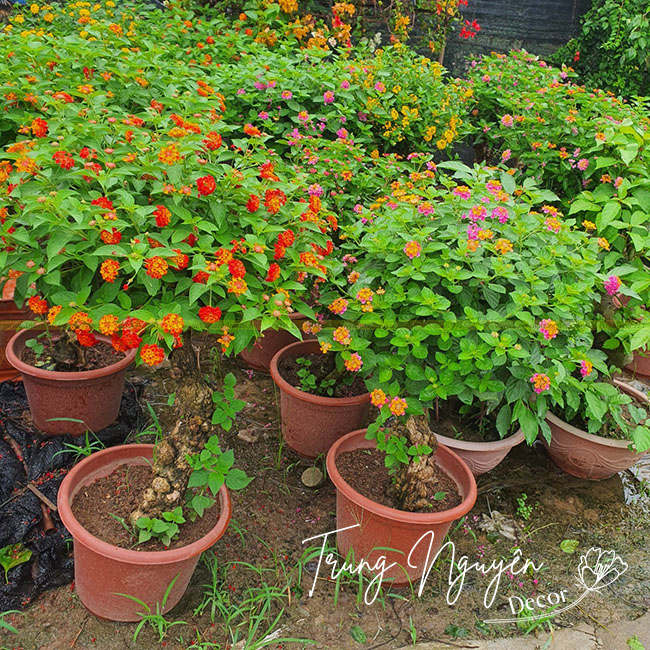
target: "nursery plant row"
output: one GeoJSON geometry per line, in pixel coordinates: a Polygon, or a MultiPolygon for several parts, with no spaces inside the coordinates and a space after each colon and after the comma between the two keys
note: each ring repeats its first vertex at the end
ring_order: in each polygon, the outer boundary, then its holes
{"type": "MultiPolygon", "coordinates": [[[[470,60],[466,77],[458,80],[398,39],[386,46],[326,37],[324,28],[303,23],[288,3],[251,7],[232,20],[212,9],[172,3],[165,9],[106,2],[26,6],[11,13],[0,37],[0,275],[3,279],[5,378],[19,371],[35,428],[44,436],[99,432],[117,419],[128,366],[169,364],[169,375],[181,383],[173,398],[174,421],[156,445],[123,445],[91,454],[68,473],[58,494],[59,515],[74,539],[75,587],[83,605],[102,618],[136,622],[143,605],[173,607],[184,593],[200,554],[223,536],[231,516],[230,490],[245,489],[254,478],[239,470],[224,441],[246,403],[236,397],[234,375],[206,377],[198,362],[201,347],[214,346],[271,375],[279,390],[283,439],[300,458],[324,458],[337,492],[337,542],[340,555],[364,560],[398,585],[419,579],[452,524],[470,511],[477,497],[475,477],[495,468],[514,445],[541,440],[559,468],[582,479],[604,479],[630,467],[650,448],[647,396],[630,384],[631,376],[650,377],[648,305],[650,232],[649,131],[643,104],[578,84],[571,68],[555,68],[523,50],[470,60]],[[462,148],[476,152],[472,166],[458,159],[462,148]],[[123,498],[123,486],[138,491],[136,501],[123,498]],[[112,495],[100,517],[102,495],[112,495]],[[431,533],[432,545],[418,543],[431,533]]],[[[348,5],[335,5],[338,22],[353,14],[348,5]]]]}

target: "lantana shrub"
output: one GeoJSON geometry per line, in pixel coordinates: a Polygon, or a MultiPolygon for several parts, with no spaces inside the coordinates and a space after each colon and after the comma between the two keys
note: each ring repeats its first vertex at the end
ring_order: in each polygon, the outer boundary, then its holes
{"type": "Polygon", "coordinates": [[[599,321],[600,341],[607,349],[616,350],[616,361],[621,366],[629,353],[650,343],[650,329],[647,316],[648,265],[650,245],[648,226],[650,163],[647,153],[650,123],[642,107],[622,100],[609,93],[577,85],[571,68],[558,69],[523,51],[505,55],[496,54],[474,61],[469,75],[477,103],[473,120],[480,132],[476,137],[487,148],[483,151],[492,159],[515,166],[520,177],[532,177],[542,186],[555,190],[558,195],[554,205],[563,213],[577,219],[579,224],[598,244],[603,265],[602,271],[609,279],[599,310],[607,317],[599,321]]]}
{"type": "Polygon", "coordinates": [[[1,57],[11,62],[12,76],[4,75],[2,121],[18,130],[16,141],[6,146],[0,164],[0,207],[4,248],[0,255],[2,274],[18,276],[16,295],[53,326],[69,326],[83,346],[94,343],[93,331],[111,336],[116,350],[141,347],[140,359],[152,364],[162,361],[165,351],[181,345],[184,330],[217,332],[222,349],[242,350],[259,330],[278,325],[295,330],[287,314],[295,308],[312,313],[300,300],[317,280],[325,278],[336,222],[319,196],[309,195],[306,175],[299,175],[263,143],[268,137],[248,123],[225,124],[226,99],[203,80],[200,70],[181,64],[167,73],[174,83],[137,69],[129,62],[133,52],[110,48],[118,30],[99,22],[85,24],[98,40],[89,42],[75,33],[32,52],[31,46],[1,57]],[[101,37],[114,58],[96,70],[101,37]],[[131,97],[125,89],[135,85],[139,90],[131,97]],[[23,78],[31,92],[24,94],[23,78]]]}
{"type": "Polygon", "coordinates": [[[344,268],[335,274],[338,288],[322,297],[334,321],[318,333],[324,353],[337,354],[340,369],[363,376],[381,415],[370,431],[388,453],[389,462],[407,462],[409,454],[420,453],[383,434],[378,427],[391,415],[414,414],[452,397],[467,405],[484,403],[486,413],[493,412],[498,431],[503,437],[521,427],[530,443],[541,433],[551,435],[544,418],[548,408],[563,403],[563,390],[569,384],[575,393],[592,391],[594,376],[608,377],[609,369],[605,354],[594,346],[594,307],[604,289],[598,245],[571,219],[566,219],[546,201],[558,198],[550,191],[537,189],[529,182],[519,188],[506,169],[468,168],[459,163],[443,163],[437,168],[424,165],[417,179],[394,183],[390,192],[368,207],[368,215],[343,230],[344,268]]]}
{"type": "Polygon", "coordinates": [[[486,153],[491,161],[514,164],[525,170],[526,176],[533,177],[540,185],[561,193],[567,199],[571,199],[586,187],[594,185],[594,170],[599,169],[597,155],[607,156],[608,146],[600,147],[605,138],[604,133],[627,119],[647,127],[648,121],[643,113],[609,93],[574,84],[575,74],[569,67],[560,69],[525,51],[512,51],[508,54],[494,54],[472,61],[468,75],[476,103],[472,112],[477,142],[487,147],[486,153]]]}

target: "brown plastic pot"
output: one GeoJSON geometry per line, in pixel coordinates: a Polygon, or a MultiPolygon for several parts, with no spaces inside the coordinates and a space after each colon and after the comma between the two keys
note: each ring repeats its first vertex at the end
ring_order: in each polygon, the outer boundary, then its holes
{"type": "Polygon", "coordinates": [[[337,544],[340,554],[345,558],[352,550],[356,567],[363,558],[373,567],[382,555],[386,557],[386,567],[395,561],[396,565],[386,572],[384,578],[393,580],[394,587],[418,580],[425,574],[428,554],[430,564],[440,548],[452,523],[468,513],[473,507],[477,497],[476,481],[469,467],[458,455],[441,444],[436,453],[436,462],[455,482],[462,501],[459,505],[449,510],[435,513],[417,513],[402,511],[379,504],[358,493],[343,480],[336,467],[336,460],[342,452],[376,448],[376,442],[365,438],[366,429],[362,429],[348,434],[333,444],[327,456],[327,468],[329,476],[337,489],[337,530],[359,525],[337,533],[337,544]],[[428,535],[429,531],[433,532],[433,540],[428,535]],[[416,545],[423,535],[427,536],[416,545]]]}
{"type": "Polygon", "coordinates": [[[4,285],[2,289],[2,299],[0,299],[0,381],[11,379],[19,375],[18,371],[9,363],[6,357],[6,347],[9,341],[17,331],[19,324],[28,319],[30,312],[28,309],[18,309],[13,299],[16,282],[12,277],[4,285]]]}
{"type": "Polygon", "coordinates": [[[292,386],[279,374],[278,365],[281,359],[290,356],[301,356],[320,352],[320,346],[317,340],[307,340],[292,343],[275,354],[270,363],[270,373],[281,394],[280,403],[282,434],[289,447],[302,456],[308,458],[315,458],[321,454],[326,454],[334,442],[344,435],[363,426],[366,422],[370,400],[370,393],[344,398],[323,397],[310,394],[292,386]]]}
{"type": "Polygon", "coordinates": [[[474,442],[451,438],[435,433],[437,439],[440,443],[453,450],[470,468],[474,476],[477,477],[495,468],[506,456],[513,447],[524,441],[525,437],[524,432],[520,429],[515,433],[501,440],[488,442],[474,442]]]}
{"type": "MultiPolygon", "coordinates": [[[[87,430],[96,432],[110,425],[116,418],[119,412],[126,370],[135,358],[136,350],[130,350],[116,363],[100,369],[77,372],[60,372],[45,370],[29,365],[21,360],[26,341],[37,336],[39,332],[34,330],[22,330],[14,335],[7,345],[6,354],[9,361],[22,375],[32,417],[35,426],[47,435],[81,435],[87,430]],[[84,422],[60,421],[49,421],[53,418],[68,418],[81,420],[84,422]]],[[[110,344],[110,338],[102,335],[96,335],[99,340],[110,344]]]]}
{"type": "Polygon", "coordinates": [[[122,465],[147,465],[152,463],[154,445],[140,444],[113,447],[90,455],[74,467],[62,481],[58,495],[58,507],[61,520],[74,539],[75,590],[84,606],[97,616],[114,621],[141,621],[142,606],[130,599],[117,594],[127,594],[143,601],[155,612],[157,603],[162,604],[165,592],[172,580],[176,579],[164,607],[164,612],[171,610],[183,596],[201,553],[211,547],[224,533],[231,518],[231,503],[227,488],[223,485],[219,493],[220,514],[216,525],[207,535],[185,547],[163,551],[150,552],[119,548],[97,538],[84,529],[72,513],[70,505],[79,491],[99,478],[107,476],[122,465]]]}
{"type": "MultiPolygon", "coordinates": [[[[550,445],[542,436],[542,440],[554,462],[564,471],[579,478],[599,480],[608,478],[631,467],[646,453],[633,452],[629,447],[633,442],[629,440],[618,440],[590,434],[567,423],[554,415],[549,411],[546,416],[552,435],[550,445]]],[[[642,403],[647,404],[649,400],[645,394],[618,380],[614,380],[614,384],[627,394],[642,403]]]]}
{"type": "Polygon", "coordinates": [[[650,349],[645,349],[642,354],[638,352],[634,354],[632,362],[631,362],[623,367],[631,372],[636,376],[646,378],[650,378],[650,349]]]}
{"type": "MultiPolygon", "coordinates": [[[[292,343],[299,341],[295,336],[288,331],[283,329],[275,330],[271,329],[267,329],[254,343],[251,347],[242,351],[239,355],[246,363],[247,365],[256,370],[269,373],[271,360],[278,351],[292,343]]],[[[308,319],[302,314],[298,313],[293,313],[288,316],[299,328],[303,322],[308,319]]]]}

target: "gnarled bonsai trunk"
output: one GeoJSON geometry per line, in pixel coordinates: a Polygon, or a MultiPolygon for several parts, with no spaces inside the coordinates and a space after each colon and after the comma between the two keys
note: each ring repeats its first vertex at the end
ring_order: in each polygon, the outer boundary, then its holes
{"type": "Polygon", "coordinates": [[[144,491],[140,505],[130,516],[132,525],[141,517],[160,517],[162,512],[171,510],[182,504],[191,471],[185,457],[201,451],[213,428],[211,422],[212,410],[212,391],[201,376],[196,354],[191,344],[191,337],[188,333],[185,338],[184,346],[173,351],[170,358],[172,362],[172,374],[178,378],[175,402],[176,407],[175,416],[176,423],[173,429],[155,446],[152,470],[153,477],[151,487],[144,491]]]}
{"type": "Polygon", "coordinates": [[[408,511],[425,511],[432,506],[429,495],[439,491],[435,488],[438,471],[435,466],[435,454],[438,444],[435,435],[430,429],[427,416],[423,415],[409,417],[405,424],[397,423],[390,430],[396,435],[406,437],[409,445],[428,445],[432,450],[431,454],[421,456],[418,461],[413,461],[405,465],[400,466],[396,473],[394,482],[390,489],[388,496],[397,500],[401,509],[408,511]]]}

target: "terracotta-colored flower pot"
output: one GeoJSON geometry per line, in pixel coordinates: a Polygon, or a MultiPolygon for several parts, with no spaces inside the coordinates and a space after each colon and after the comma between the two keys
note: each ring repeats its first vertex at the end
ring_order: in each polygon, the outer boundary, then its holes
{"type": "Polygon", "coordinates": [[[60,518],[74,539],[75,589],[81,601],[93,614],[113,621],[139,621],[142,606],[119,594],[126,594],[141,599],[155,614],[157,602],[161,604],[167,587],[177,577],[164,608],[165,612],[171,610],[183,596],[201,553],[211,547],[224,533],[231,518],[231,503],[227,489],[223,485],[219,493],[220,514],[216,525],[207,535],[185,547],[163,551],[148,552],[120,548],[98,539],[83,528],[73,515],[70,505],[79,491],[96,480],[109,475],[121,465],[143,465],[152,463],[154,445],[139,444],[112,447],[88,456],[73,468],[61,483],[57,500],[60,518]]]}
{"type": "Polygon", "coordinates": [[[337,543],[340,554],[345,558],[352,549],[356,567],[363,558],[373,567],[383,554],[386,558],[386,567],[394,561],[398,565],[387,571],[383,576],[393,580],[396,587],[417,580],[427,572],[427,553],[430,564],[443,543],[444,538],[453,522],[468,513],[474,505],[477,497],[476,482],[470,469],[458,455],[441,444],[436,453],[436,462],[456,483],[462,502],[450,510],[434,513],[417,513],[402,511],[379,504],[363,496],[354,490],[343,480],[336,467],[336,460],[341,453],[361,449],[376,448],[375,440],[366,440],[364,429],[349,433],[333,444],[327,456],[327,468],[329,476],[337,489],[337,530],[358,524],[359,526],[337,533],[337,543]],[[433,531],[433,540],[428,534],[416,547],[416,542],[429,531],[433,531]]]}
{"type": "MultiPolygon", "coordinates": [[[[611,439],[587,433],[561,420],[549,411],[546,416],[552,435],[550,445],[543,437],[542,440],[552,459],[562,470],[576,477],[596,480],[605,479],[634,465],[645,454],[629,450],[632,441],[611,439]]],[[[613,381],[621,390],[642,403],[647,403],[648,399],[643,393],[620,381],[613,381]]]]}
{"type": "Polygon", "coordinates": [[[645,349],[642,355],[640,352],[634,353],[632,362],[623,367],[636,375],[637,376],[650,379],[650,349],[645,349]]]}
{"type": "MultiPolygon", "coordinates": [[[[130,350],[114,364],[100,369],[76,372],[58,372],[41,369],[27,364],[21,360],[26,341],[37,336],[38,332],[34,330],[22,330],[13,336],[7,345],[6,354],[9,361],[22,375],[34,425],[46,435],[81,435],[87,430],[96,432],[110,425],[116,418],[119,412],[126,370],[135,358],[136,350],[130,350]],[[67,421],[48,421],[53,418],[68,418],[82,420],[82,423],[67,421]]],[[[110,343],[110,338],[97,334],[99,340],[110,343]]]]}
{"type": "Polygon", "coordinates": [[[367,417],[370,400],[370,392],[358,396],[341,398],[323,397],[310,394],[292,386],[280,375],[278,368],[279,361],[288,356],[299,356],[321,352],[318,340],[306,340],[290,344],[275,354],[271,361],[270,369],[271,375],[281,394],[280,404],[282,431],[285,440],[291,448],[303,457],[314,458],[321,454],[326,454],[333,443],[346,433],[364,426],[367,417]]]}
{"type": "Polygon", "coordinates": [[[13,301],[16,279],[10,278],[4,285],[2,289],[2,299],[0,299],[0,381],[11,379],[19,375],[18,371],[7,360],[5,351],[7,344],[16,332],[19,324],[28,319],[31,312],[27,309],[18,309],[13,301]]]}
{"type": "Polygon", "coordinates": [[[435,433],[437,439],[440,443],[453,450],[470,468],[474,476],[477,477],[495,468],[506,456],[513,447],[524,441],[525,435],[520,428],[517,432],[501,440],[489,442],[474,442],[451,438],[435,433]]]}
{"type": "MultiPolygon", "coordinates": [[[[250,367],[258,371],[269,372],[270,364],[271,360],[276,353],[283,348],[299,340],[287,330],[281,329],[278,330],[268,329],[255,342],[250,348],[243,350],[239,355],[246,363],[250,367]]],[[[300,329],[302,323],[308,319],[302,314],[297,313],[293,313],[288,316],[300,329]]]]}

